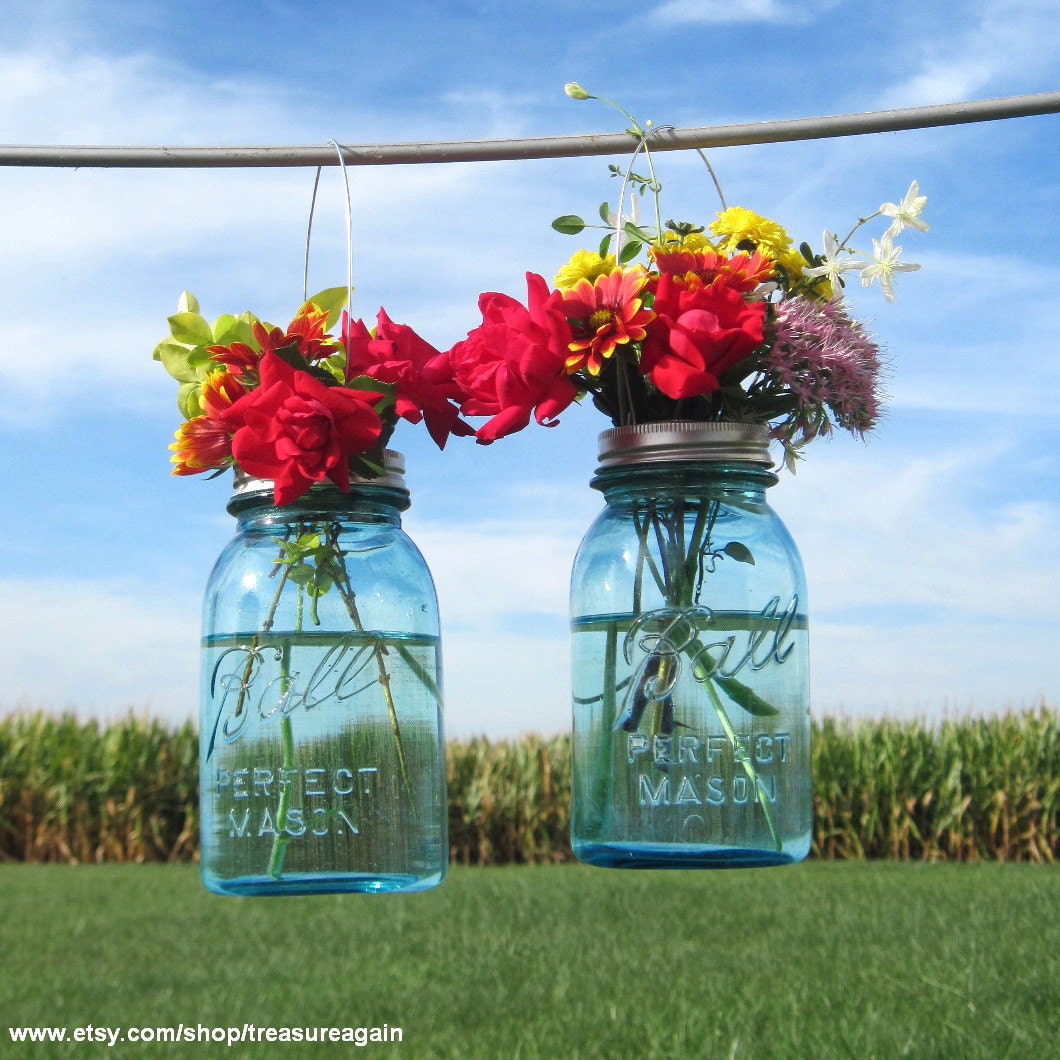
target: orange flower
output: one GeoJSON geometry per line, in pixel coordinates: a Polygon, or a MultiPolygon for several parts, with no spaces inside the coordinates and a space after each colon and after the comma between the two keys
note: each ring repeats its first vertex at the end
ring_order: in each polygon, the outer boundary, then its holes
{"type": "Polygon", "coordinates": [[[219,420],[223,412],[248,392],[236,376],[229,370],[211,372],[201,383],[201,403],[205,413],[184,422],[175,434],[176,441],[168,447],[175,452],[170,461],[175,465],[173,475],[190,475],[223,468],[231,462],[231,432],[219,420]]]}
{"type": "Polygon", "coordinates": [[[209,417],[216,419],[226,409],[247,392],[236,374],[226,371],[215,371],[205,377],[201,385],[201,400],[203,409],[209,417]]]}
{"type": "Polygon", "coordinates": [[[656,246],[651,248],[651,256],[659,272],[671,275],[678,286],[690,290],[717,284],[729,287],[740,293],[750,292],[760,284],[773,278],[776,262],[757,249],[752,256],[742,252],[730,256],[708,249],[691,250],[680,246],[665,248],[656,246]]]}
{"type": "Polygon", "coordinates": [[[201,415],[181,424],[175,434],[176,441],[168,447],[175,452],[170,461],[175,465],[173,475],[191,475],[222,468],[231,462],[231,433],[222,425],[207,415],[201,415]]]}
{"type": "Polygon", "coordinates": [[[611,357],[618,345],[644,340],[646,333],[645,326],[655,318],[653,312],[643,306],[642,292],[648,281],[648,274],[641,266],[630,269],[616,269],[591,281],[585,277],[572,288],[562,292],[561,310],[571,323],[574,337],[569,346],[571,354],[566,360],[566,372],[572,374],[584,368],[593,376],[598,375],[605,359],[611,357]]]}
{"type": "Polygon", "coordinates": [[[262,353],[294,346],[307,361],[323,360],[341,348],[326,330],[328,313],[311,302],[302,307],[285,332],[277,327],[270,327],[255,321],[252,327],[253,334],[260,345],[262,353]]]}

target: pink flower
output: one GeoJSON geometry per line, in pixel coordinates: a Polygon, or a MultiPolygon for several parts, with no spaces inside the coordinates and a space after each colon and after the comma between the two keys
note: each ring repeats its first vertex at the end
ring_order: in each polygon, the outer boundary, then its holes
{"type": "Polygon", "coordinates": [[[573,333],[562,311],[562,292],[549,292],[546,281],[539,275],[527,273],[528,298],[526,307],[506,294],[486,293],[480,296],[479,304],[484,322],[449,352],[454,376],[465,395],[461,408],[464,415],[492,417],[476,434],[478,442],[486,444],[526,427],[532,414],[540,425],[555,426],[555,418],[573,402],[578,392],[565,371],[573,333]]]}
{"type": "MultiPolygon", "coordinates": [[[[776,340],[763,365],[774,380],[787,389],[797,398],[800,408],[810,409],[827,405],[833,412],[839,425],[859,435],[872,428],[879,415],[878,381],[880,366],[878,347],[867,335],[862,325],[848,316],[841,304],[835,301],[821,304],[799,296],[780,302],[776,308],[776,340]]],[[[821,429],[816,420],[804,414],[796,425],[804,441],[810,441],[821,429]]]]}
{"type": "Polygon", "coordinates": [[[313,484],[328,479],[345,492],[349,490],[349,463],[351,456],[368,452],[379,442],[381,422],[372,405],[382,394],[326,386],[307,372],[296,370],[273,352],[266,352],[260,363],[261,385],[220,413],[217,420],[234,433],[231,452],[237,464],[249,475],[274,480],[276,505],[288,505],[306,492],[313,484]]]}
{"type": "Polygon", "coordinates": [[[450,435],[466,436],[474,433],[474,429],[459,419],[459,410],[451,401],[461,396],[461,391],[454,379],[449,353],[440,353],[406,325],[392,323],[384,309],[379,309],[374,338],[361,320],[353,321],[345,314],[343,320],[343,341],[347,351],[346,377],[348,381],[361,374],[396,387],[395,410],[398,416],[414,423],[424,421],[429,433],[439,447],[443,448],[450,435]]]}
{"type": "Polygon", "coordinates": [[[670,273],[662,273],[658,279],[653,307],[657,318],[650,327],[642,346],[641,370],[659,391],[674,400],[708,394],[720,388],[720,375],[749,355],[763,342],[765,305],[760,302],[748,304],[736,291],[722,284],[685,288],[670,273]]]}

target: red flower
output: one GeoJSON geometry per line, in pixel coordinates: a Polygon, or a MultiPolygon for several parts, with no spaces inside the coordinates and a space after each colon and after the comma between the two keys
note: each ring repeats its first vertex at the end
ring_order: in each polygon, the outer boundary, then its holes
{"type": "Polygon", "coordinates": [[[710,250],[692,250],[678,245],[671,247],[652,247],[651,256],[659,272],[670,274],[679,286],[690,289],[715,284],[723,285],[742,293],[753,291],[760,283],[773,279],[777,263],[756,249],[753,255],[739,253],[729,256],[710,250]]]}
{"type": "Polygon", "coordinates": [[[549,292],[546,281],[539,275],[527,273],[528,297],[527,307],[505,294],[485,293],[478,300],[484,323],[449,351],[454,375],[465,396],[461,407],[465,415],[493,417],[475,433],[479,442],[486,444],[526,427],[532,414],[540,425],[555,426],[555,418],[573,402],[578,392],[567,374],[566,363],[573,334],[562,308],[562,292],[549,292]]]}
{"type": "Polygon", "coordinates": [[[220,422],[233,432],[232,454],[239,466],[250,475],[275,481],[275,504],[286,505],[297,499],[315,483],[328,479],[345,492],[349,490],[349,458],[369,451],[378,443],[382,421],[372,406],[382,395],[324,385],[306,372],[296,370],[271,351],[265,354],[260,363],[261,386],[221,413],[220,422]]]}
{"type": "Polygon", "coordinates": [[[257,348],[238,341],[225,345],[212,345],[204,347],[212,359],[251,382],[264,354],[292,347],[306,360],[311,362],[324,359],[338,351],[338,343],[325,331],[328,313],[312,303],[305,303],[286,330],[255,320],[250,326],[257,348]]]}
{"type": "Polygon", "coordinates": [[[584,277],[572,288],[562,293],[562,309],[567,318],[574,322],[574,338],[569,345],[571,354],[566,361],[567,371],[572,374],[585,367],[591,376],[598,376],[604,360],[612,356],[617,345],[640,341],[645,337],[645,327],[653,318],[653,311],[643,308],[641,294],[649,278],[644,269],[637,267],[629,270],[617,269],[592,281],[584,277]]]}
{"type": "Polygon", "coordinates": [[[338,351],[338,345],[326,331],[328,312],[310,302],[303,305],[284,333],[279,327],[265,325],[256,321],[252,326],[252,331],[263,353],[293,346],[308,362],[323,359],[338,351]]]}
{"type": "Polygon", "coordinates": [[[206,352],[210,354],[212,360],[224,366],[232,373],[249,380],[253,379],[258,367],[262,355],[260,351],[252,348],[246,344],[237,341],[226,345],[213,345],[205,347],[206,352]]]}
{"type": "Polygon", "coordinates": [[[443,448],[450,435],[466,436],[474,433],[474,429],[459,419],[459,409],[450,401],[461,396],[460,388],[454,380],[449,354],[439,352],[407,326],[393,323],[382,308],[378,314],[374,338],[361,320],[353,321],[344,313],[343,339],[347,352],[346,380],[362,375],[396,386],[396,415],[414,423],[423,421],[439,448],[443,448]]]}
{"type": "Polygon", "coordinates": [[[675,400],[710,393],[720,388],[719,376],[746,357],[763,342],[765,304],[761,302],[747,304],[737,292],[724,285],[715,284],[705,287],[681,288],[670,273],[663,273],[658,278],[654,306],[657,317],[642,345],[641,370],[662,393],[675,400]]]}

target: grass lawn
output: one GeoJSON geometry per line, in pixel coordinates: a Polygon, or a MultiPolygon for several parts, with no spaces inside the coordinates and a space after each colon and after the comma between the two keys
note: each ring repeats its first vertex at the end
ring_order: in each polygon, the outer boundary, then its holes
{"type": "Polygon", "coordinates": [[[196,869],[185,866],[0,866],[0,1056],[281,1057],[315,1055],[524,1058],[931,1057],[1046,1058],[1060,1039],[1060,867],[840,862],[770,870],[626,873],[577,866],[457,869],[437,891],[410,897],[341,896],[241,900],[213,897],[201,889],[196,869]],[[176,1027],[187,1026],[401,1026],[402,1045],[261,1044],[37,1045],[9,1041],[10,1026],[176,1027]]]}

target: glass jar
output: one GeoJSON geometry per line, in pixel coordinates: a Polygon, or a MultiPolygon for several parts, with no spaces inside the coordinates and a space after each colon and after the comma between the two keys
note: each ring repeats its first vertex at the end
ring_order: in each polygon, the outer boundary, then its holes
{"type": "Polygon", "coordinates": [[[582,542],[573,569],[571,591],[573,658],[573,764],[572,847],[579,860],[605,867],[656,868],[709,868],[777,865],[801,860],[809,851],[812,827],[807,619],[804,574],[794,542],[765,499],[765,488],[775,483],[766,427],[752,424],[677,422],[645,424],[606,431],[600,437],[600,465],[591,485],[603,492],[606,506],[582,542]]]}
{"type": "Polygon", "coordinates": [[[238,476],[228,511],[238,519],[238,533],[217,561],[204,598],[200,744],[201,864],[205,887],[218,894],[241,895],[419,891],[440,884],[447,866],[447,815],[438,610],[433,582],[421,554],[402,530],[400,513],[409,507],[402,456],[387,450],[381,478],[353,481],[349,494],[323,483],[287,507],[274,506],[272,483],[238,476]]]}

